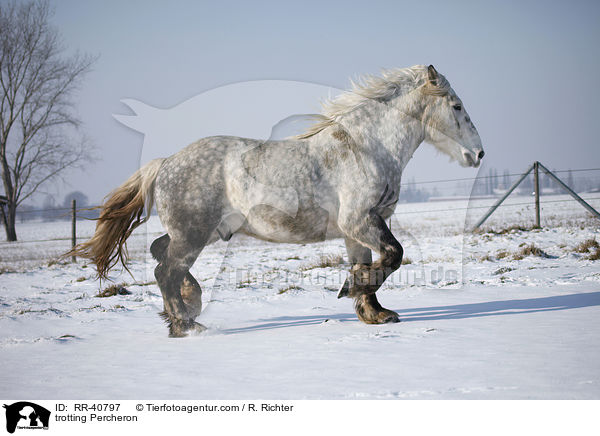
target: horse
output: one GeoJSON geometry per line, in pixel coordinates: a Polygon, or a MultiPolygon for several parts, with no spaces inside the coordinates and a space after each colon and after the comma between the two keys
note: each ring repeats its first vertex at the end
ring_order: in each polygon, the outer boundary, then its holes
{"type": "Polygon", "coordinates": [[[310,243],[332,238],[344,238],[350,265],[349,274],[337,296],[352,298],[358,319],[367,324],[380,324],[400,321],[397,313],[381,306],[375,295],[388,276],[401,266],[403,249],[386,224],[397,204],[403,170],[420,144],[425,141],[465,167],[478,167],[484,155],[481,139],[462,102],[443,75],[432,66],[417,65],[409,68],[384,70],[379,76],[367,75],[352,83],[350,89],[325,102],[314,124],[303,134],[279,140],[261,140],[229,136],[204,137],[167,158],[151,160],[105,198],[92,239],[78,245],[67,254],[92,259],[99,278],[106,278],[109,270],[119,262],[127,268],[126,240],[137,227],[148,219],[154,203],[166,233],[152,242],[150,252],[158,263],[154,273],[164,301],[162,316],[168,325],[170,337],[181,337],[207,329],[195,320],[202,310],[202,289],[189,271],[204,247],[220,239],[229,240],[236,232],[276,243],[310,243]],[[372,251],[380,256],[375,262],[372,258],[372,251]]]}

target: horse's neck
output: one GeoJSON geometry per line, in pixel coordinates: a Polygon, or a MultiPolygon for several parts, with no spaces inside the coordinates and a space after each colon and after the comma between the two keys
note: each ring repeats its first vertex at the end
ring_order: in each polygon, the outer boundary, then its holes
{"type": "Polygon", "coordinates": [[[394,162],[395,170],[401,173],[418,147],[424,140],[425,134],[420,117],[415,112],[414,106],[398,109],[402,106],[391,107],[386,104],[373,100],[368,103],[346,115],[339,122],[359,145],[364,152],[365,157],[390,162],[390,158],[394,162]]]}

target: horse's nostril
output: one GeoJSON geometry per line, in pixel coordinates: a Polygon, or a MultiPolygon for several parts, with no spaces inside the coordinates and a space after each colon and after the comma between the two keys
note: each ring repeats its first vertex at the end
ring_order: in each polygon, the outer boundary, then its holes
{"type": "Polygon", "coordinates": [[[480,160],[484,157],[485,153],[483,150],[481,151],[480,151],[478,155],[478,159],[480,159],[480,160]]]}

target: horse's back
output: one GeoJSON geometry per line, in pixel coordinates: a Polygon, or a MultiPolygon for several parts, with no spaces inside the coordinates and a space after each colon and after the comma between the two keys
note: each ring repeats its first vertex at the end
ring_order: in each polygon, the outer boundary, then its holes
{"type": "Polygon", "coordinates": [[[259,238],[280,242],[312,242],[325,239],[336,227],[334,217],[325,203],[331,203],[323,193],[325,189],[320,167],[307,142],[298,140],[266,141],[227,136],[202,138],[164,161],[156,185],[157,207],[164,226],[170,230],[174,228],[214,231],[228,216],[242,216],[243,220],[231,220],[240,223],[231,232],[240,231],[259,238]]]}
{"type": "Polygon", "coordinates": [[[224,177],[224,164],[227,154],[234,150],[243,146],[243,142],[232,137],[208,137],[191,144],[175,154],[165,159],[159,171],[155,184],[155,198],[158,212],[161,222],[173,238],[173,233],[198,233],[202,234],[212,232],[220,220],[223,211],[227,206],[224,177]]]}

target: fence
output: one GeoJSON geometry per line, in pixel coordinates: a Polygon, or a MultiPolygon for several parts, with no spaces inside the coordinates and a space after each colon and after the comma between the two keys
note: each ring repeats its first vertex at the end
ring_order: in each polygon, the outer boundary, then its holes
{"type": "Polygon", "coordinates": [[[532,171],[534,175],[535,213],[535,219],[536,223],[535,227],[540,228],[540,195],[539,172],[540,168],[553,180],[579,203],[593,215],[600,219],[600,214],[555,175],[539,162],[535,161],[529,168],[507,191],[489,210],[477,223],[472,230],[478,229],[505,200],[523,181],[532,171]]]}
{"type": "MultiPolygon", "coordinates": [[[[503,174],[464,178],[429,180],[416,182],[410,181],[402,183],[403,188],[414,186],[436,186],[440,189],[441,184],[472,182],[470,198],[481,198],[485,197],[477,194],[478,185],[489,186],[489,181],[494,179],[519,177],[518,182],[498,195],[502,196],[501,200],[495,205],[494,210],[500,207],[526,206],[532,204],[536,204],[535,223],[540,226],[539,209],[540,181],[539,176],[531,183],[538,188],[533,190],[537,193],[534,203],[530,201],[515,202],[507,204],[501,202],[521,183],[531,174],[533,165],[525,173],[503,174]]],[[[52,211],[54,218],[70,218],[70,237],[63,237],[47,239],[36,239],[23,242],[35,242],[70,241],[72,246],[77,243],[77,238],[87,238],[92,235],[78,235],[77,228],[78,218],[91,218],[98,215],[98,206],[87,206],[79,210],[74,200],[69,207],[51,208],[19,211],[23,215],[29,214],[39,217],[41,213],[52,211]]],[[[471,210],[475,211],[489,209],[490,205],[479,205],[469,204],[468,206],[433,209],[424,209],[408,210],[400,205],[394,215],[395,220],[405,216],[433,213],[447,213],[471,210]]],[[[558,174],[573,173],[578,174],[586,172],[594,172],[600,174],[600,168],[593,168],[550,171],[543,167],[544,174],[548,177],[550,173],[558,174]]],[[[582,199],[569,198],[569,199],[546,200],[544,204],[577,202],[582,199]]],[[[600,200],[600,189],[598,189],[598,196],[587,197],[587,201],[600,200]]],[[[561,181],[555,176],[554,182],[560,186],[561,181]]],[[[482,224],[485,220],[481,220],[476,227],[482,224]]],[[[492,213],[485,215],[486,219],[492,213]]]]}

